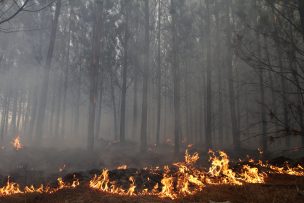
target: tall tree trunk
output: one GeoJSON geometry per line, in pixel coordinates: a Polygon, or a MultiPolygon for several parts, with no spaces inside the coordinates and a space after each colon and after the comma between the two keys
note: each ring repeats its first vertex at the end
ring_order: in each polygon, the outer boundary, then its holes
{"type": "Polygon", "coordinates": [[[171,0],[172,23],[171,28],[172,26],[172,68],[173,76],[174,106],[174,150],[175,154],[179,154],[180,142],[181,127],[180,100],[180,71],[178,57],[179,52],[178,50],[178,46],[177,31],[178,33],[177,24],[178,20],[177,19],[177,9],[181,9],[176,5],[179,1],[175,0],[171,0]]]}
{"type": "Polygon", "coordinates": [[[102,107],[103,91],[103,71],[100,71],[99,78],[99,91],[98,104],[98,108],[96,122],[96,131],[95,135],[97,139],[100,135],[101,121],[102,107]]]}
{"type": "MultiPolygon", "coordinates": [[[[273,76],[272,71],[269,71],[268,73],[269,83],[270,81],[271,98],[272,107],[271,110],[273,114],[273,115],[277,116],[278,111],[277,106],[277,101],[275,89],[274,80],[273,76]]],[[[266,56],[266,60],[267,62],[271,67],[272,63],[270,56],[269,49],[268,47],[269,43],[266,37],[264,37],[265,51],[264,49],[266,56]]],[[[274,123],[275,131],[277,133],[279,129],[278,129],[279,127],[277,123],[274,123]]]]}
{"type": "Polygon", "coordinates": [[[210,149],[212,148],[212,129],[211,131],[212,125],[212,96],[211,77],[211,68],[212,70],[211,63],[211,45],[210,32],[211,34],[210,27],[210,0],[206,0],[207,12],[207,37],[207,60],[206,79],[206,129],[205,127],[206,145],[209,150],[210,149]]]}
{"type": "Polygon", "coordinates": [[[63,137],[65,136],[65,132],[66,114],[66,102],[68,86],[69,65],[70,61],[70,47],[71,29],[71,13],[69,13],[68,37],[67,41],[66,62],[64,70],[64,77],[63,92],[63,96],[62,117],[62,121],[61,136],[63,137]]]}
{"type": "Polygon", "coordinates": [[[62,92],[63,80],[63,76],[64,75],[60,74],[58,79],[58,83],[56,88],[57,100],[57,105],[54,105],[57,107],[56,110],[55,124],[54,128],[55,130],[54,135],[57,139],[58,138],[61,131],[60,130],[61,110],[62,105],[61,101],[63,90],[62,92]]]}
{"type": "MultiPolygon", "coordinates": [[[[218,127],[219,145],[222,146],[223,144],[224,131],[223,124],[223,100],[222,74],[222,67],[220,62],[218,59],[214,58],[214,61],[217,68],[218,84],[218,127]]],[[[221,45],[220,42],[220,23],[219,12],[218,10],[220,6],[219,5],[218,1],[215,1],[215,11],[216,31],[216,45],[214,51],[214,56],[220,53],[220,49],[221,45]]]]}
{"type": "Polygon", "coordinates": [[[12,117],[11,123],[10,125],[12,126],[10,126],[12,134],[12,136],[15,136],[17,132],[16,133],[17,124],[16,126],[17,119],[17,115],[18,99],[18,94],[16,90],[14,90],[15,92],[13,94],[13,102],[12,117]]]}
{"type": "Polygon", "coordinates": [[[78,73],[77,87],[76,102],[75,107],[75,111],[74,128],[74,132],[77,138],[79,135],[79,123],[80,107],[81,90],[82,79],[81,78],[81,65],[79,65],[79,69],[77,75],[78,73]]]}
{"type": "Polygon", "coordinates": [[[240,139],[240,133],[239,128],[237,124],[236,108],[235,101],[235,90],[234,86],[233,67],[233,62],[232,39],[232,26],[230,22],[230,8],[232,3],[231,0],[226,0],[226,18],[227,26],[226,37],[227,53],[226,57],[228,88],[229,99],[230,113],[232,128],[233,148],[237,151],[239,150],[241,146],[240,139]]]}
{"type": "Polygon", "coordinates": [[[41,137],[42,139],[44,121],[47,101],[48,88],[49,82],[49,75],[51,67],[51,62],[53,57],[53,53],[55,44],[56,34],[58,22],[61,6],[61,0],[57,0],[56,5],[55,14],[51,30],[51,35],[48,50],[45,67],[44,67],[42,83],[41,92],[39,98],[40,106],[39,104],[37,123],[36,129],[36,133],[35,133],[37,137],[36,141],[39,143],[41,142],[41,137]]]}
{"type": "Polygon", "coordinates": [[[118,140],[118,128],[117,113],[115,98],[115,91],[113,79],[113,77],[111,74],[111,95],[112,103],[113,111],[113,115],[114,131],[114,139],[117,140],[118,140]]]}
{"type": "Polygon", "coordinates": [[[150,49],[149,42],[150,38],[149,31],[149,1],[145,1],[145,6],[144,10],[145,14],[145,43],[144,47],[145,51],[145,58],[143,74],[143,87],[142,92],[143,90],[142,96],[143,96],[142,101],[142,105],[141,126],[141,152],[145,152],[147,148],[147,120],[148,114],[147,116],[148,106],[148,92],[149,72],[149,67],[150,63],[149,58],[150,60],[149,51],[149,47],[150,49]]]}
{"type": "MultiPolygon", "coordinates": [[[[137,108],[138,102],[138,74],[135,74],[134,78],[133,91],[134,95],[133,93],[133,124],[132,135],[135,137],[137,137],[138,126],[137,121],[138,123],[138,106],[137,108]]],[[[138,68],[137,66],[136,68],[138,68]]]]}
{"type": "MultiPolygon", "coordinates": [[[[262,140],[261,145],[264,153],[262,154],[265,156],[267,156],[268,151],[267,134],[267,129],[266,110],[265,94],[264,81],[264,74],[263,67],[258,66],[259,81],[260,97],[260,113],[262,125],[261,126],[261,133],[262,137],[261,142],[262,140]]],[[[257,51],[259,59],[263,58],[262,57],[261,48],[261,44],[260,37],[259,33],[256,33],[257,47],[257,51]]]]}
{"type": "Polygon", "coordinates": [[[50,118],[49,131],[49,135],[52,136],[54,135],[54,131],[53,133],[54,127],[54,117],[56,100],[56,94],[54,93],[58,92],[56,90],[56,85],[52,85],[54,86],[53,88],[53,92],[51,106],[50,118]]]}
{"type": "Polygon", "coordinates": [[[303,40],[304,38],[304,1],[302,0],[298,0],[298,8],[300,16],[301,24],[302,34],[303,40]]]}
{"type": "Polygon", "coordinates": [[[8,113],[9,101],[9,95],[7,92],[4,97],[3,110],[2,109],[1,120],[1,126],[0,139],[1,143],[3,143],[4,135],[4,130],[6,121],[7,111],[8,113]]]}
{"type": "Polygon", "coordinates": [[[98,71],[100,62],[100,58],[101,42],[100,44],[101,36],[102,19],[103,7],[103,1],[101,2],[95,2],[99,5],[96,6],[95,15],[95,21],[93,33],[92,48],[92,53],[91,66],[89,71],[90,77],[90,83],[89,87],[90,91],[89,96],[89,109],[88,130],[88,138],[87,149],[89,150],[93,150],[94,146],[94,142],[95,134],[94,136],[95,128],[95,116],[97,95],[98,75],[98,71]]]}
{"type": "Polygon", "coordinates": [[[156,138],[156,145],[158,146],[160,143],[160,132],[161,114],[161,68],[162,70],[161,65],[161,0],[158,0],[158,23],[157,44],[158,53],[157,60],[157,100],[157,117],[156,138]]]}
{"type": "Polygon", "coordinates": [[[125,142],[125,122],[126,106],[126,102],[127,84],[127,80],[128,60],[128,49],[129,31],[128,26],[129,12],[129,8],[128,3],[129,5],[129,0],[125,0],[127,1],[124,1],[125,23],[125,27],[124,42],[123,41],[124,48],[123,61],[122,80],[121,95],[120,114],[120,142],[123,143],[125,142]]]}

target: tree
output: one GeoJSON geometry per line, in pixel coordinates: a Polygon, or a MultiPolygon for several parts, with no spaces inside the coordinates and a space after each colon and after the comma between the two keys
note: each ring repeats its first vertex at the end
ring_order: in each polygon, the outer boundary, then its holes
{"type": "Polygon", "coordinates": [[[97,91],[97,87],[98,83],[97,79],[98,75],[98,71],[100,66],[100,56],[101,44],[100,40],[101,40],[102,18],[103,5],[103,1],[98,1],[97,0],[94,14],[95,14],[93,35],[92,42],[92,51],[91,66],[89,71],[90,75],[90,85],[89,90],[90,88],[89,99],[89,111],[88,132],[88,144],[87,146],[88,150],[93,150],[94,146],[95,130],[95,117],[96,109],[97,91]]]}
{"type": "Polygon", "coordinates": [[[35,135],[36,133],[38,143],[42,141],[41,140],[43,132],[43,126],[45,117],[45,113],[47,101],[47,97],[49,81],[49,77],[51,65],[54,49],[57,29],[61,6],[61,0],[58,0],[56,3],[55,14],[51,30],[51,33],[49,45],[46,61],[43,73],[43,77],[41,90],[39,98],[40,103],[39,105],[37,123],[36,130],[35,135]]]}
{"type": "Polygon", "coordinates": [[[144,7],[145,15],[145,49],[145,58],[143,74],[143,88],[142,109],[141,128],[141,150],[142,152],[146,151],[147,147],[147,131],[148,105],[148,91],[149,73],[149,69],[150,63],[149,58],[150,60],[149,51],[150,47],[149,44],[150,38],[149,31],[150,33],[149,26],[150,28],[149,17],[149,1],[145,1],[145,9],[144,7]]]}

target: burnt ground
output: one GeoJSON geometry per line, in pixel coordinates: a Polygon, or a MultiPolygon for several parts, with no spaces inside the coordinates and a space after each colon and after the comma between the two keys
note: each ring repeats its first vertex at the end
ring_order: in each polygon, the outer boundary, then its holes
{"type": "Polygon", "coordinates": [[[71,190],[63,190],[51,195],[41,194],[18,195],[4,198],[0,198],[0,203],[43,203],[98,203],[135,202],[151,203],[154,202],[197,202],[208,203],[210,200],[218,202],[229,201],[233,203],[242,203],[246,202],[255,203],[299,203],[304,202],[304,196],[297,192],[296,185],[301,186],[304,182],[304,177],[297,177],[281,175],[275,175],[277,176],[272,176],[267,184],[250,184],[242,186],[221,185],[219,186],[208,186],[201,192],[193,196],[173,201],[168,199],[162,199],[155,197],[148,196],[140,197],[130,197],[107,194],[89,189],[87,184],[83,184],[78,188],[71,190]]]}

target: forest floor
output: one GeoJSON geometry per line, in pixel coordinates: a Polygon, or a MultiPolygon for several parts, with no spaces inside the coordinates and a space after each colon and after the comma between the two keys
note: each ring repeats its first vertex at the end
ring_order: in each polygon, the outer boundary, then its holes
{"type": "Polygon", "coordinates": [[[304,202],[304,196],[298,192],[295,185],[299,185],[300,181],[304,185],[304,177],[298,177],[282,175],[270,178],[273,179],[265,184],[249,184],[241,186],[224,185],[208,186],[201,192],[193,196],[177,200],[163,199],[149,196],[133,197],[119,196],[100,192],[89,189],[88,184],[82,184],[78,188],[63,190],[50,195],[44,194],[37,194],[17,195],[8,197],[0,198],[0,203],[43,203],[98,203],[139,202],[147,203],[158,202],[196,202],[209,203],[209,201],[221,202],[228,201],[232,203],[276,203],[299,203],[304,202]]]}
{"type": "MultiPolygon", "coordinates": [[[[65,177],[71,174],[77,173],[81,176],[80,181],[80,186],[74,189],[64,189],[52,194],[29,194],[15,195],[4,197],[0,197],[0,203],[69,203],[95,203],[138,202],[146,203],[151,202],[200,202],[204,203],[215,202],[223,202],[228,201],[232,203],[242,203],[246,202],[255,203],[267,203],[304,202],[304,192],[298,192],[304,190],[304,176],[301,177],[277,174],[268,176],[265,184],[246,184],[241,186],[231,185],[208,185],[200,192],[195,195],[176,200],[164,199],[152,196],[141,196],[137,197],[121,196],[100,192],[89,188],[89,180],[93,174],[99,174],[101,169],[105,168],[114,169],[118,166],[125,164],[131,169],[139,169],[148,166],[161,166],[178,161],[183,160],[183,153],[178,157],[172,156],[172,148],[168,147],[164,147],[156,152],[152,151],[144,155],[137,153],[132,145],[124,149],[120,146],[110,145],[112,147],[106,148],[92,156],[92,154],[86,154],[85,150],[66,150],[62,151],[54,150],[34,150],[26,147],[18,151],[9,151],[2,150],[0,157],[0,186],[4,185],[6,180],[7,174],[11,176],[12,180],[23,185],[46,183],[50,181],[54,181],[58,177],[65,177]]],[[[200,156],[199,165],[208,166],[208,159],[207,152],[200,152],[200,156]]],[[[296,159],[292,160],[287,158],[281,157],[277,159],[272,159],[279,164],[284,161],[299,161],[304,164],[304,158],[300,156],[296,159]]],[[[244,152],[244,157],[252,152],[244,152]]],[[[191,152],[199,151],[192,147],[191,152]]],[[[227,153],[233,157],[233,151],[227,153]]],[[[258,159],[258,154],[252,156],[258,159]]]]}

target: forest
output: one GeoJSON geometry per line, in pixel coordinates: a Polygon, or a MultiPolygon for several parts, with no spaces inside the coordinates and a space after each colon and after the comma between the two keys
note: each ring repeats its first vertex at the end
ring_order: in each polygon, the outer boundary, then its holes
{"type": "Polygon", "coordinates": [[[304,202],[304,0],[0,0],[0,202],[206,202],[210,203],[263,202],[304,202]]]}

